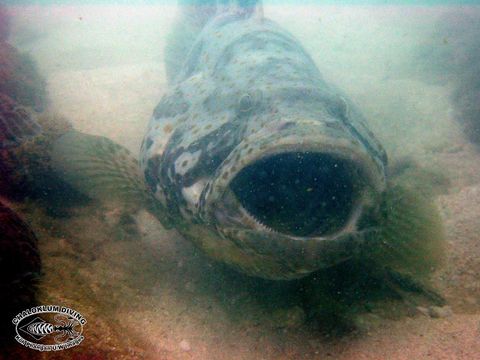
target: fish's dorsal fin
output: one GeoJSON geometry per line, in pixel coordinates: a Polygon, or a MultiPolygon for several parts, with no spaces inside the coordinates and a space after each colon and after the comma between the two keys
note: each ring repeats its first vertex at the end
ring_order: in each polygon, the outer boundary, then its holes
{"type": "Polygon", "coordinates": [[[165,48],[165,64],[167,79],[170,84],[180,71],[183,64],[182,60],[186,59],[198,35],[209,21],[218,15],[225,13],[234,13],[246,18],[254,16],[261,18],[263,17],[263,9],[261,0],[178,0],[179,7],[177,16],[173,24],[172,29],[168,35],[165,48]]]}
{"type": "Polygon", "coordinates": [[[152,193],[147,189],[137,161],[127,149],[105,137],[86,134],[72,130],[58,138],[54,144],[51,154],[51,164],[56,173],[76,190],[94,199],[102,201],[116,201],[135,209],[142,206],[155,215],[165,228],[170,229],[171,225],[166,210],[154,198],[152,193]]]}
{"type": "Polygon", "coordinates": [[[201,29],[207,24],[210,19],[217,15],[224,13],[235,13],[240,14],[245,17],[256,16],[263,16],[263,11],[262,0],[179,0],[178,4],[180,7],[180,13],[184,20],[192,23],[201,29]]]}
{"type": "Polygon", "coordinates": [[[262,17],[263,15],[263,8],[261,0],[217,0],[217,14],[234,12],[240,14],[245,17],[259,16],[262,17]]]}

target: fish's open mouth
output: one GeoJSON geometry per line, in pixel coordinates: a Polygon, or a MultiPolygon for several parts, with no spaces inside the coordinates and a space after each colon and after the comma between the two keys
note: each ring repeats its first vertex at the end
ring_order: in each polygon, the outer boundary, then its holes
{"type": "Polygon", "coordinates": [[[358,226],[361,218],[376,202],[376,198],[384,189],[385,179],[373,157],[360,144],[339,137],[325,135],[316,127],[308,128],[308,133],[300,131],[302,127],[297,127],[290,132],[247,139],[236,147],[222,164],[213,180],[205,190],[202,213],[206,220],[213,222],[221,233],[223,229],[239,229],[274,232],[295,240],[333,240],[358,231],[358,226]]]}
{"type": "Polygon", "coordinates": [[[282,233],[295,236],[323,236],[333,234],[345,227],[349,220],[357,202],[362,185],[357,180],[359,176],[357,169],[351,162],[336,157],[330,154],[306,152],[288,152],[273,155],[259,160],[241,170],[233,179],[230,184],[230,189],[237,200],[250,216],[272,230],[282,233]]]}

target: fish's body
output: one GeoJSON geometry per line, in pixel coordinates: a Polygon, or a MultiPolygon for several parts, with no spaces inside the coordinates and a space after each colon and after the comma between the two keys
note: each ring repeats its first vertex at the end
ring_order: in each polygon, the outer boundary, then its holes
{"type": "Polygon", "coordinates": [[[129,152],[107,139],[75,132],[66,133],[57,143],[52,154],[54,166],[59,174],[77,189],[95,198],[121,198],[128,204],[143,202],[167,228],[174,227],[211,257],[250,275],[275,280],[301,278],[318,269],[324,269],[354,258],[377,263],[380,269],[389,269],[394,265],[404,273],[430,273],[441,257],[443,236],[438,214],[430,200],[386,177],[387,155],[372,133],[358,108],[338,89],[324,80],[313,60],[295,38],[276,23],[265,18],[257,1],[234,1],[220,2],[188,1],[167,46],[166,61],[170,88],[155,109],[142,144],[139,170],[129,152]]]}
{"type": "MultiPolygon", "coordinates": [[[[205,26],[194,42],[183,64],[173,76],[170,89],[155,110],[142,147],[142,163],[147,183],[157,198],[168,210],[173,222],[182,224],[180,231],[200,245],[209,255],[227,262],[250,274],[278,278],[301,276],[321,266],[331,265],[338,260],[326,255],[329,247],[337,250],[338,243],[355,239],[361,230],[357,225],[365,205],[361,197],[380,193],[385,187],[386,154],[369,129],[361,114],[345,96],[324,80],[312,59],[296,39],[277,24],[257,14],[255,10],[232,7],[213,17],[205,26]],[[273,194],[273,189],[264,189],[277,199],[269,202],[273,211],[284,205],[292,207],[292,212],[303,205],[312,207],[305,217],[321,213],[320,204],[307,204],[312,199],[329,201],[320,192],[333,196],[343,190],[325,190],[324,186],[335,186],[334,181],[321,179],[322,174],[360,178],[362,183],[349,183],[348,179],[338,179],[345,192],[358,192],[347,199],[340,197],[326,206],[336,211],[337,206],[347,206],[337,229],[324,228],[320,223],[305,225],[302,218],[290,226],[289,234],[279,233],[275,239],[275,226],[268,219],[268,209],[260,209],[254,204],[232,204],[232,187],[239,175],[261,161],[274,173],[264,177],[288,176],[288,171],[281,172],[283,167],[293,167],[291,176],[310,177],[308,188],[293,190],[287,182],[272,185],[290,187],[291,197],[288,205],[278,198],[289,192],[273,194]],[[281,255],[288,248],[292,248],[287,258],[281,255]],[[310,192],[307,197],[300,192],[309,188],[310,192]],[[335,245],[331,239],[344,238],[335,245]]],[[[250,173],[240,186],[262,187],[261,180],[250,173]]],[[[284,221],[289,217],[289,209],[284,209],[284,221]]],[[[307,180],[297,179],[306,185],[307,180]]]]}

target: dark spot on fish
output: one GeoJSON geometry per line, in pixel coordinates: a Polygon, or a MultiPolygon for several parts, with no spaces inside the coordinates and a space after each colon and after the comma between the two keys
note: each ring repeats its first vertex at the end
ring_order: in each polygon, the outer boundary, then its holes
{"type": "Polygon", "coordinates": [[[155,192],[156,185],[158,182],[158,172],[160,164],[160,160],[159,156],[154,156],[148,160],[147,165],[145,171],[145,179],[147,184],[153,192],[154,190],[155,192]]]}
{"type": "Polygon", "coordinates": [[[183,167],[184,167],[188,164],[188,160],[184,160],[181,165],[183,167]]]}
{"type": "Polygon", "coordinates": [[[169,133],[172,132],[173,128],[174,127],[170,124],[166,124],[163,128],[163,130],[165,133],[169,133]]]}
{"type": "Polygon", "coordinates": [[[325,122],[325,126],[329,128],[337,130],[341,130],[343,129],[342,125],[338,122],[334,121],[330,122],[325,122]]]}
{"type": "Polygon", "coordinates": [[[160,102],[157,106],[154,111],[154,118],[159,119],[173,117],[184,113],[188,110],[190,106],[188,102],[184,98],[182,91],[177,91],[172,95],[164,96],[160,102]]]}
{"type": "Polygon", "coordinates": [[[293,122],[287,122],[280,125],[280,127],[278,129],[279,131],[287,129],[292,127],[296,124],[293,122]]]}
{"type": "Polygon", "coordinates": [[[239,103],[239,111],[244,113],[249,111],[252,110],[253,106],[253,100],[251,95],[249,94],[245,94],[240,98],[239,103]]]}

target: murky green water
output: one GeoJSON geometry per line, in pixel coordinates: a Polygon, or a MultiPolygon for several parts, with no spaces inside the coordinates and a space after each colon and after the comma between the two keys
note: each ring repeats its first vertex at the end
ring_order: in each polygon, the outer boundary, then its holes
{"type": "MultiPolygon", "coordinates": [[[[176,4],[99,3],[7,4],[0,8],[0,143],[19,134],[7,131],[13,111],[5,105],[9,100],[27,110],[43,130],[38,134],[24,133],[16,145],[0,146],[0,201],[7,210],[0,212],[0,263],[4,313],[0,318],[3,342],[0,358],[149,359],[411,359],[442,358],[473,359],[480,356],[480,225],[478,218],[480,207],[480,8],[471,5],[283,4],[265,1],[263,14],[294,35],[315,63],[326,82],[343,91],[339,98],[317,99],[319,112],[348,123],[356,106],[364,114],[369,128],[388,155],[386,191],[367,190],[370,176],[353,152],[347,159],[325,141],[310,140],[307,121],[279,141],[297,140],[277,158],[264,156],[247,169],[220,198],[215,223],[174,219],[180,206],[161,208],[162,194],[146,205],[143,190],[124,196],[122,179],[115,178],[121,156],[110,162],[111,144],[98,148],[89,139],[83,149],[92,150],[87,157],[68,158],[70,151],[59,151],[67,158],[61,173],[54,157],[57,140],[74,129],[84,134],[103,136],[129,150],[134,159],[142,157],[140,147],[155,107],[179,85],[167,79],[168,38],[181,48],[182,37],[170,35],[180,11],[176,4]],[[26,348],[14,340],[13,316],[29,307],[53,304],[75,309],[86,318],[81,345],[49,353],[26,348]],[[273,273],[285,273],[284,267],[304,268],[324,254],[310,245],[298,250],[299,240],[376,228],[388,246],[378,246],[362,233],[369,256],[351,257],[353,245],[347,245],[345,259],[334,252],[335,266],[326,266],[298,280],[263,280],[237,271],[265,266],[273,273]],[[97,173],[71,164],[100,162],[108,186],[98,187],[97,173]],[[166,230],[157,217],[169,218],[174,227],[166,230]],[[219,241],[207,240],[219,229],[226,229],[219,241]],[[25,249],[36,245],[41,262],[25,249]],[[273,266],[267,255],[273,252],[281,260],[273,266]],[[320,144],[334,156],[321,158],[320,144]],[[19,279],[14,271],[22,272],[30,274],[19,279]],[[228,234],[238,234],[232,243],[228,234]],[[342,160],[340,170],[333,164],[342,160]]],[[[254,72],[236,72],[232,83],[208,80],[205,71],[196,77],[183,99],[193,107],[214,82],[216,101],[199,119],[198,131],[174,121],[162,123],[155,144],[172,144],[171,136],[197,136],[187,155],[180,157],[184,148],[171,146],[172,165],[182,197],[166,196],[176,204],[200,198],[199,189],[212,178],[232,149],[220,151],[222,135],[235,133],[244,140],[250,132],[274,134],[288,129],[282,118],[260,121],[272,109],[291,120],[297,114],[307,114],[310,93],[280,98],[266,86],[280,86],[281,78],[261,86],[243,93],[229,92],[254,72]],[[225,111],[235,125],[257,116],[262,125],[239,134],[241,125],[212,137],[210,147],[200,148],[211,162],[191,172],[178,170],[184,160],[201,162],[195,157],[203,132],[218,126],[210,121],[225,111]]],[[[248,65],[265,58],[237,52],[248,65]]],[[[246,147],[241,157],[246,163],[257,152],[246,147]]],[[[208,12],[204,8],[193,21],[202,22],[208,12]]],[[[65,147],[80,148],[74,137],[65,147]]],[[[174,55],[180,66],[187,56],[174,55]]],[[[234,170],[218,173],[227,179],[234,170]]],[[[274,153],[273,141],[264,145],[274,153]]],[[[366,139],[354,132],[359,144],[366,139]]],[[[202,57],[197,68],[209,62],[202,57]]],[[[266,51],[264,44],[255,51],[266,51]]]]}

